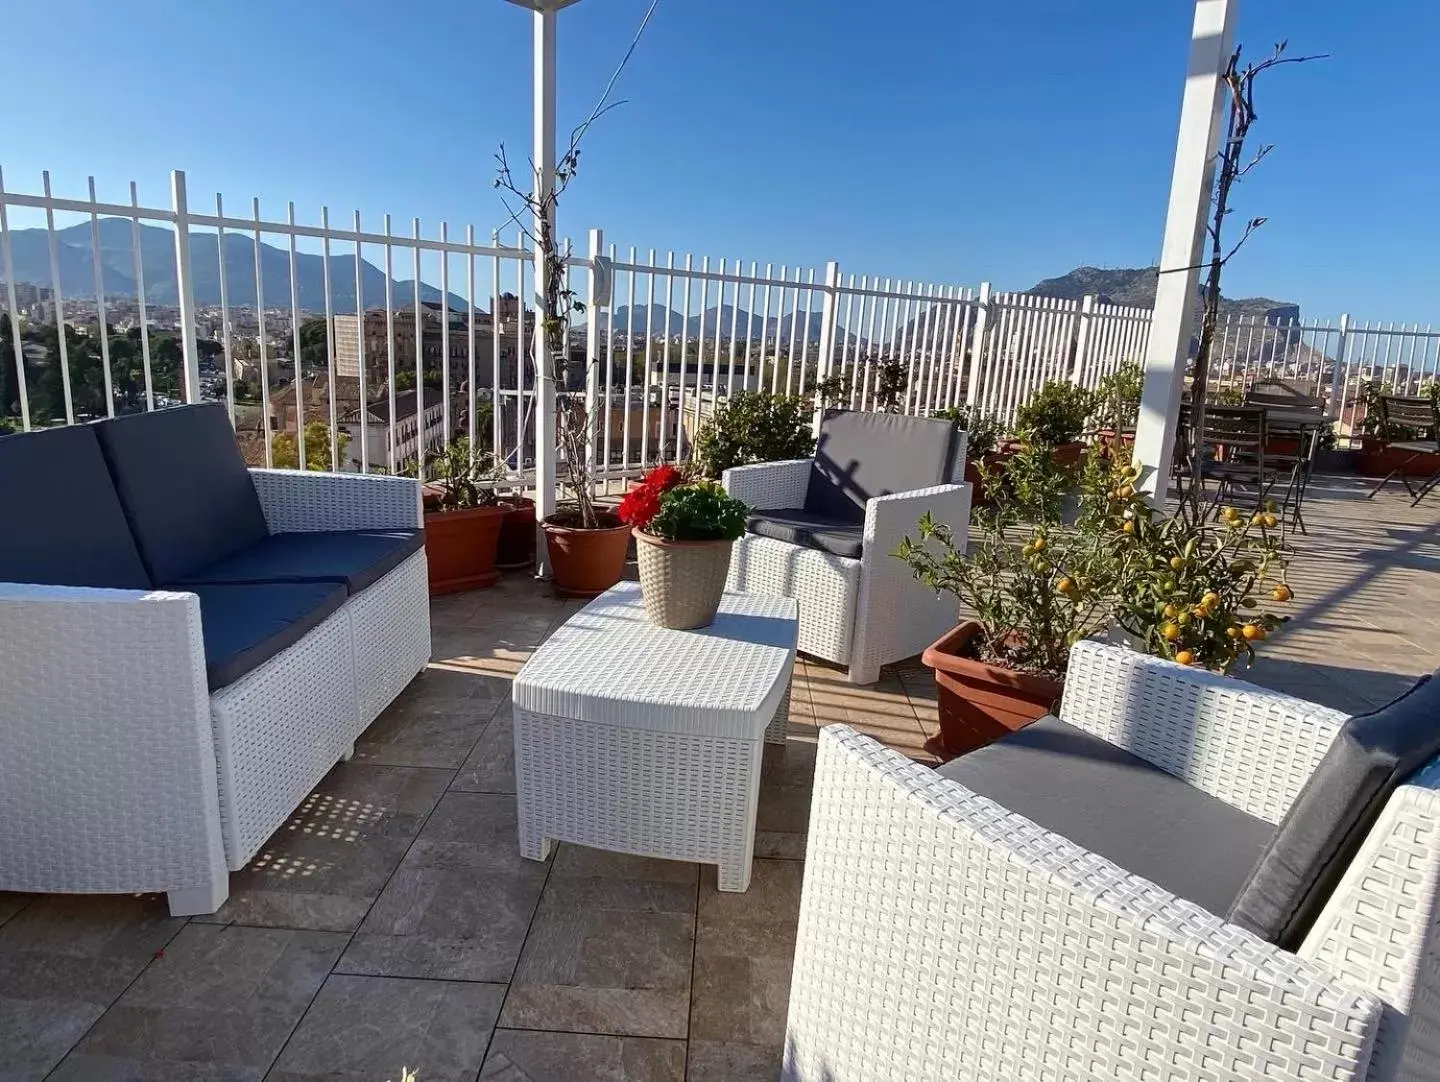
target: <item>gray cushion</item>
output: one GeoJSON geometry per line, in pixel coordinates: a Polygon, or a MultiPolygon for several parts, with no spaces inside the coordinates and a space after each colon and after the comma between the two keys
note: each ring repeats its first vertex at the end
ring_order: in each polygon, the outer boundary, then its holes
{"type": "Polygon", "coordinates": [[[420,528],[365,531],[323,531],[274,534],[173,583],[184,590],[195,584],[217,584],[329,582],[343,585],[353,595],[374,583],[424,546],[424,532],[420,528]]]}
{"type": "Polygon", "coordinates": [[[154,583],[171,583],[261,540],[267,532],[263,513],[222,402],[122,416],[94,425],[141,556],[154,583]]]}
{"type": "Polygon", "coordinates": [[[1425,678],[1398,700],[1379,710],[1349,719],[1298,796],[1229,911],[1229,919],[1286,950],[1297,951],[1395,789],[1440,753],[1440,680],[1425,678]]]}
{"type": "Polygon", "coordinates": [[[939,768],[943,775],[1173,893],[1223,916],[1275,829],[1272,825],[1238,810],[1125,751],[1054,718],[1047,718],[939,768]]]}
{"type": "Polygon", "coordinates": [[[807,488],[804,510],[829,520],[861,522],[867,500],[877,496],[905,492],[950,482],[958,473],[959,444],[955,422],[946,420],[830,409],[822,419],[814,465],[807,488]]]}
{"type": "Polygon", "coordinates": [[[331,583],[191,587],[199,599],[208,686],[212,692],[239,679],[296,642],[338,609],[347,600],[344,586],[331,583]]]}
{"type": "Polygon", "coordinates": [[[153,585],[142,563],[92,426],[74,425],[0,438],[0,581],[128,589],[148,589],[153,585]]]}
{"type": "Polygon", "coordinates": [[[861,525],[847,521],[836,521],[801,509],[760,510],[748,516],[746,526],[750,533],[829,553],[846,558],[858,559],[862,553],[863,530],[861,525]]]}

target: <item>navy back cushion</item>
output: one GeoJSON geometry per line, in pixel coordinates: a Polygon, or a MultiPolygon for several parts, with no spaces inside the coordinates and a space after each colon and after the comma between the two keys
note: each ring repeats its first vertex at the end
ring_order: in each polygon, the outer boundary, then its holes
{"type": "Polygon", "coordinates": [[[0,437],[0,549],[0,581],[103,588],[148,589],[153,585],[142,562],[118,498],[92,425],[74,425],[0,437]]]}
{"type": "Polygon", "coordinates": [[[1298,950],[1396,788],[1440,754],[1440,681],[1427,676],[1398,700],[1372,713],[1353,717],[1345,725],[1302,790],[1230,908],[1228,920],[1289,951],[1298,950]]]}
{"type": "Polygon", "coordinates": [[[141,556],[154,582],[169,585],[267,537],[268,532],[260,504],[223,403],[209,403],[117,417],[94,425],[141,556]]]}
{"type": "Polygon", "coordinates": [[[815,459],[808,485],[804,510],[827,519],[845,522],[862,522],[866,502],[874,497],[930,487],[956,480],[964,464],[958,461],[961,445],[954,422],[947,420],[829,409],[822,418],[815,459]]]}

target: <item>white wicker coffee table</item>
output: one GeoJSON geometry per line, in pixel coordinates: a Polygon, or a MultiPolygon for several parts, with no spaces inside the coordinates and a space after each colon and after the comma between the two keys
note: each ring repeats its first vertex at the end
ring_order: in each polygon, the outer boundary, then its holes
{"type": "Polygon", "coordinates": [[[601,595],[563,625],[535,653],[513,681],[513,712],[520,850],[525,857],[544,860],[556,840],[623,852],[718,865],[719,889],[743,892],[749,885],[764,741],[784,743],[798,624],[796,602],[787,598],[726,593],[714,625],[694,631],[672,631],[652,625],[645,616],[638,583],[624,583],[601,595]]]}

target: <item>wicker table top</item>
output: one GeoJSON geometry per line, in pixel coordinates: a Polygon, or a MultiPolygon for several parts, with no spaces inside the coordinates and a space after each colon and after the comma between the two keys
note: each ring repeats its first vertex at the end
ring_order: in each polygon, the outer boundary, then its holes
{"type": "Polygon", "coordinates": [[[660,731],[757,738],[773,715],[789,684],[797,640],[798,610],[794,599],[726,592],[713,625],[692,631],[669,630],[652,624],[645,615],[638,583],[625,581],[589,603],[543,643],[515,678],[513,696],[517,708],[540,714],[660,731]]]}

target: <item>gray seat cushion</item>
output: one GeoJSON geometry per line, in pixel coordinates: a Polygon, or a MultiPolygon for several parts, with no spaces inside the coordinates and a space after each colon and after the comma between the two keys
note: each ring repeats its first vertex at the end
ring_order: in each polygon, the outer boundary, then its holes
{"type": "Polygon", "coordinates": [[[1349,719],[1297,797],[1231,908],[1228,919],[1288,951],[1297,951],[1396,788],[1440,754],[1440,680],[1426,677],[1400,698],[1380,710],[1349,719]]]}
{"type": "Polygon", "coordinates": [[[771,538],[857,560],[862,555],[863,527],[853,522],[832,520],[802,509],[782,509],[753,512],[747,519],[746,526],[748,532],[764,537],[771,538]]]}
{"type": "Polygon", "coordinates": [[[149,589],[153,585],[142,562],[92,425],[76,425],[0,437],[0,566],[0,581],[128,589],[149,589]]]}
{"type": "Polygon", "coordinates": [[[866,502],[873,497],[925,488],[955,480],[961,471],[961,445],[954,422],[946,420],[830,409],[822,418],[814,464],[808,484],[804,510],[825,519],[853,523],[862,521],[866,502]]]}
{"type": "Polygon", "coordinates": [[[170,584],[261,540],[268,533],[263,513],[222,402],[122,416],[94,425],[139,552],[153,582],[170,584]]]}
{"type": "Polygon", "coordinates": [[[331,583],[202,586],[188,588],[199,597],[208,687],[213,692],[234,682],[295,643],[343,605],[347,596],[343,586],[331,583]]]}
{"type": "Polygon", "coordinates": [[[1220,916],[1226,912],[1276,828],[1204,793],[1128,752],[1054,718],[1047,718],[939,768],[941,774],[1134,873],[1220,916]]]}
{"type": "Polygon", "coordinates": [[[295,532],[269,535],[245,548],[172,583],[183,590],[199,584],[303,583],[322,582],[339,583],[352,595],[365,589],[424,546],[424,531],[419,529],[396,529],[392,530],[295,532]]]}

